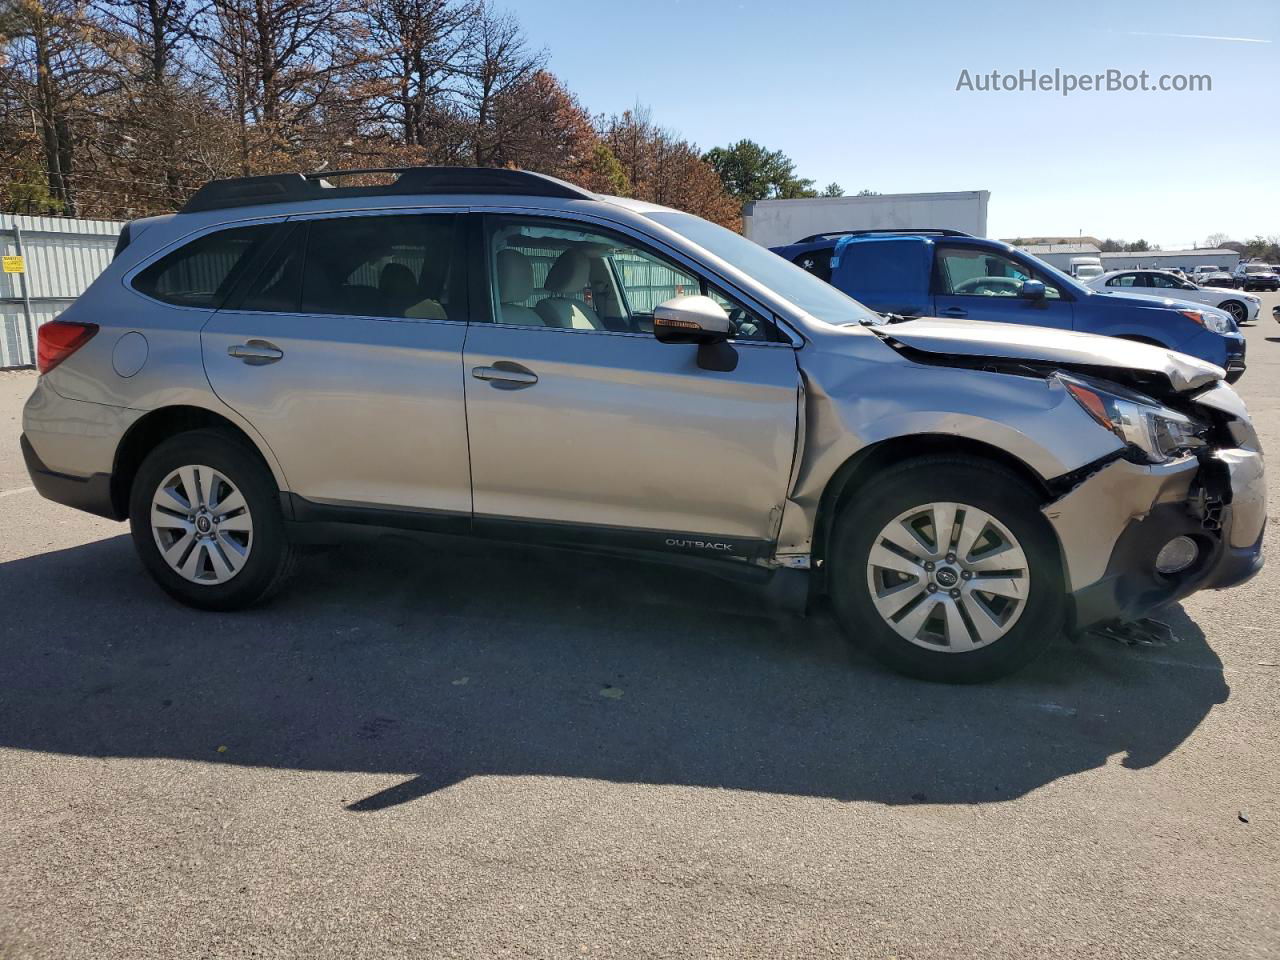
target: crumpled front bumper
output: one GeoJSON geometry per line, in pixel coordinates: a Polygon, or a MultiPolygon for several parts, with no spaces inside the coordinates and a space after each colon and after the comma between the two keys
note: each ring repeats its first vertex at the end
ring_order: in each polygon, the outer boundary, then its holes
{"type": "Polygon", "coordinates": [[[1255,575],[1263,567],[1262,541],[1266,520],[1266,491],[1263,455],[1249,449],[1221,449],[1162,465],[1146,466],[1118,460],[1107,464],[1042,510],[1058,535],[1076,631],[1107,621],[1140,619],[1162,605],[1203,589],[1220,589],[1236,585],[1255,575]],[[1192,538],[1200,549],[1196,562],[1178,574],[1164,575],[1155,570],[1155,556],[1169,540],[1181,534],[1192,538]]]}

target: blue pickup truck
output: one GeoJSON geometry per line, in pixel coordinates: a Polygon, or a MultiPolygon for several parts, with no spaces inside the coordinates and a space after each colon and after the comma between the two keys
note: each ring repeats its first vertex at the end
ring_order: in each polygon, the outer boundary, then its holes
{"type": "Polygon", "coordinates": [[[1030,324],[1107,335],[1159,345],[1212,362],[1226,369],[1229,383],[1238,380],[1245,370],[1245,341],[1234,321],[1224,312],[1192,302],[1094,291],[1054,268],[1008,244],[949,230],[917,230],[909,231],[854,231],[816,235],[772,250],[827,281],[877,312],[911,317],[934,316],[1030,324]]]}

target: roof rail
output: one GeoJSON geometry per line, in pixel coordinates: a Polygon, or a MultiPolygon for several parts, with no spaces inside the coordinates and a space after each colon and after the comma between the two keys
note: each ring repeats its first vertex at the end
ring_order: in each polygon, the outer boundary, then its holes
{"type": "Polygon", "coordinates": [[[810,235],[794,243],[805,243],[847,236],[857,236],[882,234],[891,235],[927,235],[969,237],[974,236],[966,232],[944,228],[881,228],[877,229],[867,229],[836,231],[831,231],[810,235]]]}
{"type": "Polygon", "coordinates": [[[211,181],[196,191],[179,212],[184,214],[219,209],[320,199],[427,194],[509,194],[577,199],[596,199],[593,194],[570,183],[539,173],[496,168],[420,166],[416,167],[393,167],[245,177],[211,181]],[[367,174],[398,174],[392,183],[373,186],[335,186],[330,180],[367,174]]]}

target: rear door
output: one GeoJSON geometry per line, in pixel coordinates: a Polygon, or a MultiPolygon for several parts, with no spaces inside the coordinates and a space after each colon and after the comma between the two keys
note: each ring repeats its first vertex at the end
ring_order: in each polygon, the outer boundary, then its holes
{"type": "Polygon", "coordinates": [[[1048,275],[1035,270],[1032,266],[993,250],[950,243],[937,245],[933,273],[934,309],[937,316],[1034,325],[1071,329],[1073,324],[1073,310],[1070,296],[1048,275]],[[1021,283],[1033,279],[1045,283],[1046,297],[1036,300],[1021,295],[1021,283]]]}
{"type": "Polygon", "coordinates": [[[393,211],[384,214],[332,215],[292,221],[286,241],[203,327],[202,346],[207,374],[216,393],[255,426],[276,455],[293,493],[305,500],[299,507],[352,511],[397,508],[420,513],[421,526],[467,527],[471,508],[461,357],[467,326],[466,279],[460,241],[463,219],[452,212],[408,213],[393,211]]]}
{"type": "Polygon", "coordinates": [[[484,265],[486,309],[475,311],[464,358],[476,530],[569,542],[611,543],[641,548],[750,559],[773,542],[787,492],[795,445],[800,383],[794,350],[762,311],[711,286],[692,266],[652,249],[637,238],[576,220],[503,215],[486,217],[477,259],[484,265]],[[720,372],[699,367],[697,346],[659,343],[651,334],[653,307],[674,296],[703,292],[717,297],[737,324],[736,369],[720,372]]]}

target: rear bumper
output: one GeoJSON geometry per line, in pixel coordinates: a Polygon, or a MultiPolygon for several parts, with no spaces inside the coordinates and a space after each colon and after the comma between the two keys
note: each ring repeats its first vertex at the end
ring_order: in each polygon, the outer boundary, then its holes
{"type": "Polygon", "coordinates": [[[1262,456],[1250,450],[1232,449],[1159,467],[1145,467],[1116,460],[1044,510],[1062,542],[1076,631],[1102,623],[1140,619],[1160,607],[1202,589],[1226,589],[1248,580],[1263,567],[1262,543],[1266,520],[1266,492],[1262,456]],[[1155,570],[1156,553],[1175,536],[1189,536],[1199,548],[1198,558],[1188,569],[1168,576],[1155,570]]]}
{"type": "Polygon", "coordinates": [[[112,478],[110,473],[98,473],[83,477],[59,473],[48,468],[36,453],[27,437],[24,433],[19,440],[26,466],[33,485],[40,495],[52,501],[113,520],[123,519],[115,509],[112,499],[112,478]]]}

